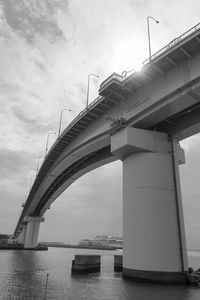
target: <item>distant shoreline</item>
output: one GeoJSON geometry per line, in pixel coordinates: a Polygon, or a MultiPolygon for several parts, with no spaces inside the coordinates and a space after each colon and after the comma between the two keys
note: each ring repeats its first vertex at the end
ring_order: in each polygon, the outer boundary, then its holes
{"type": "Polygon", "coordinates": [[[47,246],[42,244],[43,245],[39,245],[35,248],[24,248],[24,245],[22,244],[8,244],[4,243],[6,244],[0,244],[0,250],[31,250],[40,251],[44,251],[48,250],[48,247],[47,246]]]}
{"type": "Polygon", "coordinates": [[[13,244],[0,244],[0,250],[7,250],[11,249],[12,250],[19,249],[20,250],[24,250],[24,249],[23,245],[13,244]]]}
{"type": "Polygon", "coordinates": [[[61,244],[57,243],[59,244],[54,243],[56,244],[50,243],[43,243],[47,246],[50,247],[67,248],[85,249],[104,250],[115,250],[119,249],[117,247],[113,247],[99,246],[83,246],[77,245],[65,244],[61,244]]]}
{"type": "Polygon", "coordinates": [[[35,250],[37,251],[48,250],[48,247],[65,248],[85,249],[100,250],[110,250],[114,251],[120,248],[115,247],[97,246],[85,246],[66,244],[58,243],[54,243],[42,242],[44,243],[39,243],[37,248],[35,248],[25,249],[23,245],[21,244],[0,244],[0,250],[35,250]]]}

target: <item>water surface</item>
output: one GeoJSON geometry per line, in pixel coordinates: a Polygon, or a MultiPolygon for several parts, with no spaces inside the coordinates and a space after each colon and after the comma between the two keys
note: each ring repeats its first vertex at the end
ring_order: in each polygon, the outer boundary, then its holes
{"type": "MultiPolygon", "coordinates": [[[[7,250],[0,250],[0,299],[18,299],[23,300],[36,299],[44,299],[47,274],[49,272],[46,299],[87,300],[166,300],[200,300],[200,287],[195,286],[158,284],[135,282],[123,279],[120,273],[114,272],[113,268],[114,260],[113,255],[118,253],[115,251],[106,251],[79,249],[55,248],[49,248],[49,251],[7,250]],[[101,254],[101,272],[84,275],[71,276],[71,264],[75,254],[101,254]]],[[[189,265],[196,269],[200,266],[200,252],[194,251],[189,253],[189,265]]]]}

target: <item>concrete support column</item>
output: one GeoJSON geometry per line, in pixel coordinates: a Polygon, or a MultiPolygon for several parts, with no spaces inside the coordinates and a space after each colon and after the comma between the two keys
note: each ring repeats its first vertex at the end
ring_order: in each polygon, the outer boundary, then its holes
{"type": "Polygon", "coordinates": [[[25,240],[27,228],[27,224],[24,224],[22,225],[23,227],[18,237],[17,238],[17,242],[24,245],[25,244],[25,240]]]}
{"type": "Polygon", "coordinates": [[[167,134],[139,129],[130,128],[126,128],[111,136],[111,152],[123,161],[123,236],[124,240],[123,261],[123,275],[139,279],[168,282],[185,282],[185,274],[188,270],[184,223],[182,206],[178,164],[184,162],[184,152],[174,140],[168,140],[167,134]]]}
{"type": "Polygon", "coordinates": [[[33,248],[37,247],[38,243],[38,239],[39,233],[40,222],[44,222],[44,218],[38,217],[25,217],[25,221],[27,222],[27,227],[25,239],[24,248],[27,249],[33,248]]]}

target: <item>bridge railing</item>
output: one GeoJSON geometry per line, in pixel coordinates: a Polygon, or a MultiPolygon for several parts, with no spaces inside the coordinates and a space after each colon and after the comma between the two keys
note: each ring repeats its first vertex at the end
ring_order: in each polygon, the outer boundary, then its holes
{"type": "MultiPolygon", "coordinates": [[[[185,39],[200,29],[200,22],[193,27],[188,30],[181,35],[176,38],[175,38],[166,45],[144,61],[140,64],[141,68],[147,64],[161,55],[168,52],[169,51],[176,46],[185,39]]],[[[126,71],[126,70],[122,72],[121,76],[123,79],[124,80],[128,78],[127,75],[128,73],[132,73],[131,74],[130,76],[137,72],[135,69],[130,69],[132,70],[126,71]]]]}
{"type": "MultiPolygon", "coordinates": [[[[189,36],[195,32],[200,29],[200,23],[198,23],[198,24],[191,28],[187,31],[178,37],[174,39],[165,46],[155,53],[149,58],[144,61],[143,61],[141,65],[143,66],[147,64],[152,60],[153,60],[162,54],[168,51],[189,36]]],[[[102,102],[104,98],[105,97],[99,96],[93,101],[77,115],[73,121],[66,127],[52,146],[49,152],[50,153],[54,146],[72,127],[98,103],[102,102]]],[[[100,88],[101,89],[105,85],[111,80],[113,79],[117,79],[118,81],[123,83],[123,82],[128,77],[126,77],[128,73],[133,73],[129,76],[134,75],[132,74],[136,72],[134,69],[129,71],[125,71],[120,75],[116,73],[114,73],[101,83],[100,88]]]]}
{"type": "MultiPolygon", "coordinates": [[[[198,23],[178,37],[169,42],[168,44],[155,53],[149,58],[142,62],[142,66],[146,65],[148,63],[152,60],[153,60],[162,54],[168,51],[177,45],[177,44],[185,39],[195,32],[200,29],[200,23],[198,23]]],[[[104,98],[102,96],[98,96],[95,100],[90,103],[87,107],[80,112],[75,118],[63,131],[60,136],[60,138],[64,135],[85,115],[86,115],[89,110],[99,102],[103,101],[104,98]]],[[[114,78],[120,81],[122,81],[127,78],[126,77],[126,73],[125,76],[121,76],[116,73],[114,73],[111,75],[105,80],[101,83],[100,88],[102,88],[109,80],[114,78]]],[[[127,71],[122,72],[125,73],[134,72],[134,70],[130,70],[132,71],[127,71]]]]}
{"type": "Polygon", "coordinates": [[[99,96],[94,100],[85,108],[76,116],[73,120],[63,131],[59,137],[60,138],[66,134],[82,117],[87,114],[87,112],[93,108],[96,104],[101,102],[104,98],[101,96],[99,96]]]}
{"type": "MultiPolygon", "coordinates": [[[[181,35],[171,41],[165,46],[155,53],[149,58],[142,62],[142,66],[146,65],[148,63],[152,60],[153,60],[162,54],[168,51],[177,45],[177,44],[185,39],[195,32],[200,29],[200,23],[199,23],[194,26],[185,32],[181,35]]],[[[89,110],[99,102],[100,102],[104,99],[102,96],[98,96],[95,100],[91,102],[88,106],[79,113],[75,118],[64,130],[61,134],[60,137],[64,135],[85,115],[86,115],[89,110]]],[[[134,72],[134,70],[130,70],[132,71],[125,71],[123,72],[125,76],[114,73],[101,83],[100,88],[101,88],[111,79],[117,79],[117,80],[122,82],[126,78],[126,74],[130,72],[134,72]]]]}
{"type": "Polygon", "coordinates": [[[150,57],[144,61],[142,62],[142,66],[146,65],[148,63],[152,60],[153,60],[165,52],[169,51],[171,48],[175,47],[178,43],[182,41],[186,38],[188,37],[195,32],[200,29],[200,22],[193,27],[188,30],[181,35],[171,41],[165,46],[155,53],[150,57]]]}
{"type": "Polygon", "coordinates": [[[114,72],[113,74],[112,74],[101,83],[100,86],[99,91],[105,87],[107,83],[110,83],[110,81],[115,80],[119,81],[117,82],[121,82],[123,81],[123,77],[120,75],[114,72]]]}
{"type": "MultiPolygon", "coordinates": [[[[58,143],[62,136],[63,136],[79,121],[83,116],[87,114],[88,111],[98,103],[102,101],[105,98],[101,96],[98,96],[95,100],[91,102],[88,106],[79,113],[72,121],[63,131],[51,147],[47,155],[48,158],[48,156],[54,147],[55,144],[58,143]]],[[[45,157],[40,168],[40,170],[45,163],[46,159],[46,158],[47,157],[45,157]]],[[[22,219],[23,219],[23,209],[22,212],[20,214],[19,220],[22,219]]],[[[28,199],[28,196],[24,204],[24,207],[28,199]]],[[[36,181],[37,177],[37,175],[35,179],[36,181]]],[[[32,186],[33,188],[33,185],[32,186]]]]}

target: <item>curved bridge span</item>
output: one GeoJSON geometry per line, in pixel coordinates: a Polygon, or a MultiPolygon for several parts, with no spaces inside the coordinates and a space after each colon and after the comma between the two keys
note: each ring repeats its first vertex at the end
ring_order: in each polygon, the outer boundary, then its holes
{"type": "MultiPolygon", "coordinates": [[[[121,76],[115,73],[105,80],[100,86],[99,92],[100,96],[76,117],[57,139],[47,155],[38,173],[27,200],[15,230],[15,235],[24,242],[26,248],[36,247],[39,228],[39,222],[46,211],[62,192],[66,189],[78,178],[88,172],[102,165],[118,159],[122,159],[125,169],[124,178],[131,174],[126,161],[133,157],[129,163],[136,170],[143,170],[148,163],[150,169],[159,173],[161,163],[167,170],[167,158],[163,160],[163,154],[172,156],[171,168],[169,172],[169,178],[164,178],[160,189],[164,190],[163,185],[173,176],[169,194],[167,198],[173,197],[174,204],[174,218],[173,222],[177,223],[173,240],[175,252],[175,270],[160,265],[155,271],[150,262],[147,270],[139,265],[130,268],[126,267],[130,264],[130,250],[124,249],[125,263],[124,272],[127,276],[138,277],[137,271],[141,269],[139,277],[144,278],[151,277],[151,271],[168,280],[173,272],[177,281],[182,280],[187,268],[185,249],[184,225],[179,187],[177,165],[184,161],[182,150],[178,145],[179,141],[200,131],[200,26],[199,24],[180,37],[174,40],[143,63],[142,71],[132,73],[130,76],[121,76]],[[138,166],[142,153],[142,163],[138,166]],[[171,197],[171,189],[175,191],[171,197]],[[152,153],[156,154],[152,159],[152,153]]],[[[130,241],[130,235],[124,222],[124,238],[127,242],[127,249],[131,249],[133,245],[130,241]]],[[[145,177],[146,169],[140,178],[141,183],[145,177]]],[[[130,187],[128,187],[129,192],[122,197],[126,198],[130,191],[130,187]]],[[[171,214],[171,203],[167,208],[171,214]]],[[[140,179],[134,177],[135,182],[140,179]]]]}

